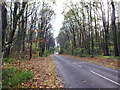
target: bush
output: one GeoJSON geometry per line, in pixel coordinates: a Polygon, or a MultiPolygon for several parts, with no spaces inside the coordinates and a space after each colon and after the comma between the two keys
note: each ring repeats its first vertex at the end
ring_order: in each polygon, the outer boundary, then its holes
{"type": "Polygon", "coordinates": [[[40,56],[37,54],[33,54],[34,59],[35,58],[40,56]]]}
{"type": "Polygon", "coordinates": [[[86,52],[88,51],[83,48],[77,48],[76,50],[75,48],[73,52],[75,56],[85,57],[87,53],[86,52]]]}
{"type": "Polygon", "coordinates": [[[60,50],[59,54],[63,54],[64,53],[63,49],[60,49],[60,50]]]}
{"type": "Polygon", "coordinates": [[[114,55],[114,47],[113,46],[109,46],[109,53],[110,55],[114,55]]]}
{"type": "Polygon", "coordinates": [[[50,55],[50,52],[47,50],[46,50],[43,55],[43,57],[46,57],[50,55]]]}
{"type": "Polygon", "coordinates": [[[69,51],[67,49],[61,48],[59,54],[69,54],[69,51]]]}
{"type": "Polygon", "coordinates": [[[5,63],[4,66],[10,66],[10,64],[9,63],[5,63]]]}
{"type": "Polygon", "coordinates": [[[55,49],[52,47],[50,47],[49,51],[52,55],[54,53],[55,49]]]}
{"type": "Polygon", "coordinates": [[[11,63],[15,63],[19,61],[12,59],[14,58],[3,58],[3,62],[11,63]]]}
{"type": "Polygon", "coordinates": [[[13,88],[19,86],[17,85],[22,85],[20,84],[31,79],[34,75],[29,69],[29,71],[23,70],[17,71],[19,70],[14,67],[11,66],[7,68],[2,70],[2,86],[3,88],[7,88],[12,87],[13,88]]]}

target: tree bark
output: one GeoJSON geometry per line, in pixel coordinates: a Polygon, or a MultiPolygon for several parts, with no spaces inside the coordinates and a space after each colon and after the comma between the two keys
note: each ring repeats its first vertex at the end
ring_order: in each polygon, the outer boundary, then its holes
{"type": "Polygon", "coordinates": [[[31,30],[33,27],[33,16],[31,19],[32,26],[31,24],[30,31],[30,40],[29,38],[30,42],[30,56],[29,61],[32,57],[32,37],[33,31],[31,30]]]}
{"type": "Polygon", "coordinates": [[[88,31],[88,54],[90,55],[91,54],[90,51],[90,19],[89,10],[87,8],[88,18],[88,25],[89,23],[88,31]]]}
{"type": "Polygon", "coordinates": [[[94,12],[94,16],[95,26],[95,35],[96,43],[98,41],[98,37],[96,36],[98,36],[97,33],[97,23],[96,25],[97,21],[96,23],[96,17],[94,12]]]}
{"type": "Polygon", "coordinates": [[[21,16],[24,12],[25,6],[27,2],[23,2],[22,4],[22,8],[17,15],[18,6],[19,2],[15,2],[14,7],[13,20],[13,29],[10,33],[9,39],[8,42],[10,42],[8,48],[7,46],[6,50],[4,54],[4,57],[9,57],[10,52],[13,41],[13,40],[15,33],[17,25],[17,22],[21,16]]]}
{"type": "Polygon", "coordinates": [[[119,50],[119,54],[120,52],[120,21],[118,24],[118,45],[119,47],[118,46],[119,50]]]}
{"type": "Polygon", "coordinates": [[[5,42],[6,34],[7,22],[7,9],[5,8],[5,4],[6,3],[2,4],[2,51],[5,47],[5,42]]]}
{"type": "Polygon", "coordinates": [[[26,32],[24,26],[24,15],[22,15],[22,59],[24,59],[24,55],[25,47],[25,40],[24,42],[25,38],[25,34],[26,32]]]}
{"type": "Polygon", "coordinates": [[[90,57],[93,57],[94,52],[93,48],[94,49],[93,37],[93,33],[92,22],[92,15],[91,10],[92,12],[91,1],[90,4],[90,18],[91,30],[91,54],[92,56],[90,57]]]}
{"type": "MultiPolygon", "coordinates": [[[[0,4],[0,66],[3,66],[2,65],[2,4],[0,4]]],[[[0,67],[0,88],[2,84],[2,68],[0,67]]]]}
{"type": "Polygon", "coordinates": [[[102,17],[103,24],[105,35],[105,54],[103,55],[108,56],[109,56],[108,41],[108,31],[106,27],[106,22],[104,13],[102,9],[102,5],[101,3],[101,7],[102,17]]]}
{"type": "Polygon", "coordinates": [[[117,41],[117,36],[116,29],[115,16],[115,8],[113,0],[111,0],[112,10],[112,15],[111,19],[112,23],[111,21],[112,25],[113,37],[114,35],[113,39],[114,45],[114,50],[115,56],[119,56],[118,48],[117,41]]]}

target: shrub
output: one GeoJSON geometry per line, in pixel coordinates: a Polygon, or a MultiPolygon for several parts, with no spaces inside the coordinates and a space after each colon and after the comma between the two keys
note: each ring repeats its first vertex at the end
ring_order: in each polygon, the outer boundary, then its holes
{"type": "Polygon", "coordinates": [[[52,47],[50,47],[49,51],[52,55],[54,53],[55,49],[52,47]]]}
{"type": "Polygon", "coordinates": [[[17,85],[22,85],[20,84],[31,79],[34,75],[30,70],[28,71],[24,70],[20,70],[20,71],[14,67],[11,66],[7,68],[2,70],[2,86],[3,88],[7,88],[12,87],[13,88],[19,86],[17,85]]]}
{"type": "Polygon", "coordinates": [[[3,58],[3,62],[12,63],[16,63],[18,61],[13,59],[14,58],[3,58]]]}
{"type": "Polygon", "coordinates": [[[63,54],[64,53],[63,49],[60,49],[60,50],[59,54],[63,54]]]}
{"type": "Polygon", "coordinates": [[[5,63],[4,66],[10,66],[10,64],[9,63],[5,63]]]}
{"type": "Polygon", "coordinates": [[[40,56],[37,54],[33,54],[33,58],[34,56],[35,58],[40,56]]]}
{"type": "Polygon", "coordinates": [[[59,54],[68,54],[69,53],[67,49],[61,48],[59,54]]]}
{"type": "Polygon", "coordinates": [[[16,70],[14,67],[9,67],[5,69],[2,69],[2,86],[5,87],[9,87],[11,83],[10,84],[11,78],[13,78],[14,77],[16,70]]]}
{"type": "Polygon", "coordinates": [[[76,50],[75,48],[73,52],[75,56],[85,57],[86,55],[87,50],[86,50],[83,48],[77,48],[76,50]]]}
{"type": "Polygon", "coordinates": [[[43,55],[43,57],[46,57],[50,55],[50,52],[47,50],[46,50],[43,55]]]}

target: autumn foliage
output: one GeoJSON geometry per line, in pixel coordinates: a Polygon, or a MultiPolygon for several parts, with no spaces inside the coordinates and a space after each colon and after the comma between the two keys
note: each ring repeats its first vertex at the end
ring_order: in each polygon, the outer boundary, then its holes
{"type": "MultiPolygon", "coordinates": [[[[30,60],[21,61],[21,63],[19,67],[19,63],[15,62],[17,63],[6,64],[8,63],[4,62],[2,67],[4,70],[5,72],[7,69],[11,69],[9,70],[13,69],[11,70],[16,72],[12,72],[15,73],[14,76],[17,79],[14,79],[14,82],[8,80],[8,82],[12,83],[8,85],[9,84],[5,84],[7,85],[6,87],[12,88],[14,87],[21,88],[19,87],[26,88],[60,88],[64,87],[64,83],[66,83],[62,81],[62,77],[58,77],[58,73],[56,73],[55,64],[55,63],[51,56],[45,58],[41,57],[40,57],[30,60]],[[23,82],[21,77],[20,81],[21,79],[21,83],[16,80],[18,80],[17,77],[19,78],[19,77],[15,75],[32,75],[33,72],[34,75],[32,79],[30,76],[25,77],[26,79],[27,80],[23,79],[23,82]],[[21,72],[22,70],[21,74],[20,71],[16,69],[20,67],[21,72]],[[10,67],[14,67],[15,68],[10,68],[10,67]],[[17,84],[13,83],[16,82],[17,84]],[[31,74],[30,72],[31,70],[31,74]],[[15,86],[13,85],[15,84],[15,86]],[[11,87],[10,86],[11,84],[11,87]]],[[[8,79],[7,76],[6,79],[8,79]]]]}

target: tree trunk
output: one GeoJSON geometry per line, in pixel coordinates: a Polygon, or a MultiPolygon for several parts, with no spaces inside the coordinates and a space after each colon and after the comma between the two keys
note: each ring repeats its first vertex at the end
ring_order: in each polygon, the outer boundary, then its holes
{"type": "Polygon", "coordinates": [[[73,29],[73,37],[74,49],[76,48],[76,39],[75,36],[76,38],[74,27],[73,29]]]}
{"type": "Polygon", "coordinates": [[[108,31],[106,27],[106,24],[105,17],[104,13],[102,9],[102,5],[101,3],[101,8],[102,16],[103,24],[105,35],[105,54],[103,55],[109,56],[108,43],[108,31]]]}
{"type": "Polygon", "coordinates": [[[89,26],[88,29],[88,42],[87,40],[88,44],[88,53],[90,56],[90,19],[89,10],[87,8],[88,18],[88,22],[89,26]]]}
{"type": "Polygon", "coordinates": [[[104,36],[104,30],[102,30],[102,33],[103,39],[101,44],[104,55],[105,55],[105,45],[104,47],[105,43],[105,39],[104,41],[105,34],[104,36]]]}
{"type": "MultiPolygon", "coordinates": [[[[98,38],[97,35],[98,37],[97,33],[97,29],[96,18],[95,13],[94,11],[94,15],[95,27],[95,35],[96,43],[98,40],[98,38]]],[[[97,47],[97,46],[96,45],[96,47],[97,47]]]]}
{"type": "Polygon", "coordinates": [[[83,16],[83,37],[82,35],[83,39],[83,43],[82,41],[83,45],[83,48],[87,49],[86,48],[86,43],[85,39],[86,35],[85,30],[85,20],[84,9],[82,14],[83,16]]]}
{"type": "Polygon", "coordinates": [[[92,15],[91,10],[92,12],[91,1],[90,3],[90,18],[91,30],[91,54],[92,56],[90,57],[93,57],[93,53],[94,49],[93,51],[94,48],[93,39],[93,35],[92,22],[92,15]]]}
{"type": "Polygon", "coordinates": [[[119,54],[120,52],[120,21],[118,24],[118,45],[119,47],[118,46],[119,50],[119,54]]]}
{"type": "MultiPolygon", "coordinates": [[[[13,45],[15,46],[12,47],[16,46],[17,52],[18,52],[18,56],[22,55],[21,54],[21,51],[22,47],[21,49],[22,45],[22,38],[23,34],[22,33],[23,31],[21,27],[21,23],[19,23],[18,26],[18,33],[17,37],[18,39],[15,45],[14,45],[14,42],[13,45]],[[19,48],[18,49],[18,47],[19,47],[19,48]]],[[[19,11],[20,9],[20,3],[19,5],[19,11]]],[[[21,18],[19,18],[19,21],[21,21],[21,18]]],[[[16,51],[16,50],[15,49],[15,51],[16,51]]]]}
{"type": "MultiPolygon", "coordinates": [[[[0,4],[0,66],[2,66],[2,4],[0,4]]],[[[1,89],[2,81],[2,68],[0,68],[0,87],[1,89]]]]}
{"type": "Polygon", "coordinates": [[[7,48],[6,49],[5,54],[4,52],[4,57],[9,57],[10,52],[13,41],[13,40],[15,33],[17,25],[17,22],[21,16],[24,12],[25,6],[27,2],[23,2],[22,4],[22,8],[17,15],[18,7],[19,2],[15,2],[14,7],[13,20],[13,28],[11,32],[10,31],[9,41],[8,39],[9,44],[7,48]]]}
{"type": "Polygon", "coordinates": [[[33,16],[31,19],[32,26],[31,24],[30,31],[30,40],[29,38],[30,42],[30,56],[29,61],[32,57],[32,37],[33,31],[31,30],[33,27],[33,16]]]}
{"type": "Polygon", "coordinates": [[[7,49],[6,48],[5,57],[9,57],[11,46],[13,42],[13,38],[15,33],[15,30],[17,26],[17,22],[16,19],[17,21],[16,17],[18,8],[18,3],[16,1],[15,3],[13,17],[13,29],[10,33],[9,39],[8,42],[10,42],[10,43],[7,49]]]}
{"type": "Polygon", "coordinates": [[[5,4],[6,3],[2,4],[2,50],[6,49],[5,48],[5,40],[6,36],[5,38],[6,34],[7,22],[7,9],[5,8],[5,4]]]}
{"type": "Polygon", "coordinates": [[[24,26],[24,15],[22,15],[22,59],[24,59],[24,55],[25,47],[25,40],[24,42],[25,38],[25,34],[26,32],[24,26]]]}
{"type": "Polygon", "coordinates": [[[114,45],[114,50],[115,56],[119,56],[118,48],[117,41],[117,35],[116,30],[115,17],[115,8],[113,0],[111,0],[112,10],[112,18],[111,16],[112,25],[113,37],[114,35],[113,39],[114,45]]]}
{"type": "Polygon", "coordinates": [[[24,16],[22,17],[23,19],[22,20],[22,24],[24,29],[23,30],[23,49],[22,50],[23,54],[23,58],[24,60],[25,50],[25,38],[27,27],[27,15],[28,5],[27,3],[26,14],[25,25],[25,29],[24,26],[24,16]]]}

